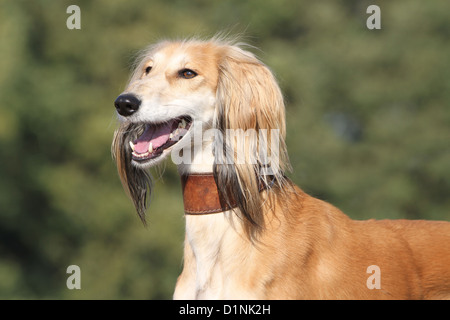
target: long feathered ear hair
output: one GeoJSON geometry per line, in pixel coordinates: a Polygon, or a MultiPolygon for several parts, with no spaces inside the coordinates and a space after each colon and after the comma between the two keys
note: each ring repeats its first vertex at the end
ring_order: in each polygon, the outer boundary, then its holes
{"type": "Polygon", "coordinates": [[[261,213],[263,202],[271,199],[270,195],[283,194],[285,187],[288,183],[284,174],[290,167],[285,142],[285,109],[282,93],[271,71],[251,53],[243,50],[236,46],[226,46],[223,53],[219,68],[219,78],[217,92],[217,107],[214,127],[222,132],[222,139],[216,139],[215,150],[215,161],[213,172],[218,187],[224,199],[229,202],[234,199],[245,222],[244,227],[249,236],[253,235],[264,226],[264,217],[261,213]],[[269,196],[264,198],[260,193],[263,185],[269,196]]]}
{"type": "Polygon", "coordinates": [[[152,178],[149,172],[131,164],[131,148],[128,147],[130,141],[134,141],[144,130],[144,124],[122,123],[115,132],[111,149],[113,157],[116,163],[120,179],[124,189],[132,201],[140,218],[144,225],[146,224],[145,214],[151,193],[152,187],[152,178]]]}

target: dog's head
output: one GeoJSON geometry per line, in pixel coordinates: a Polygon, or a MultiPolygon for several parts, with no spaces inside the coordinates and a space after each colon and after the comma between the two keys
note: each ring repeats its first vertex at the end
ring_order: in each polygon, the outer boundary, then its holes
{"type": "Polygon", "coordinates": [[[174,42],[165,41],[150,47],[141,57],[126,89],[116,100],[115,104],[121,124],[115,134],[112,149],[123,186],[132,199],[142,220],[144,221],[147,193],[151,191],[151,180],[146,168],[153,166],[165,158],[174,150],[183,147],[192,148],[196,142],[192,138],[195,131],[215,130],[213,148],[214,163],[213,172],[220,190],[226,199],[232,196],[238,201],[241,214],[254,224],[258,224],[258,216],[256,212],[260,210],[259,184],[270,176],[270,181],[280,187],[284,179],[283,173],[289,166],[284,140],[285,134],[285,114],[282,94],[270,70],[251,53],[225,41],[216,40],[206,41],[191,40],[174,42]],[[273,161],[269,164],[268,157],[273,161]]]}

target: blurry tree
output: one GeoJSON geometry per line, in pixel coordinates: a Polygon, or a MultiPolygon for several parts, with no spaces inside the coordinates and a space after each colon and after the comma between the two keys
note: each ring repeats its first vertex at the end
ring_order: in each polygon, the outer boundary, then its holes
{"type": "Polygon", "coordinates": [[[166,1],[159,0],[97,1],[2,0],[0,4],[0,190],[0,298],[123,299],[170,298],[182,263],[183,224],[181,190],[174,165],[168,162],[162,182],[158,181],[148,216],[149,227],[142,227],[122,189],[110,153],[110,143],[116,123],[113,102],[126,84],[134,57],[147,44],[165,38],[181,38],[197,34],[205,38],[223,30],[234,34],[243,32],[243,40],[262,49],[254,51],[277,75],[287,101],[288,147],[294,171],[288,175],[306,191],[332,203],[354,218],[417,218],[450,220],[450,107],[450,3],[446,1],[300,1],[296,0],[166,1]],[[366,8],[376,2],[381,8],[382,30],[368,30],[366,8]],[[68,290],[66,268],[73,263],[81,267],[81,290],[68,290]],[[66,8],[74,3],[81,8],[81,30],[68,30],[66,8]]]}

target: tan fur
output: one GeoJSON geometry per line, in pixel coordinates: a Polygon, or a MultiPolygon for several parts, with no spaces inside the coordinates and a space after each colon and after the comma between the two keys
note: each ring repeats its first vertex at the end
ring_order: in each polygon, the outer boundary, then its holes
{"type": "MultiPolygon", "coordinates": [[[[220,153],[210,154],[198,165],[178,165],[179,174],[203,172],[213,173],[223,197],[232,196],[238,203],[238,208],[223,213],[196,216],[186,215],[186,233],[183,271],[178,280],[174,296],[178,299],[432,299],[450,299],[450,223],[433,221],[382,220],[354,221],[330,204],[309,196],[283,175],[290,167],[285,144],[285,115],[283,98],[275,79],[269,69],[252,54],[229,42],[215,39],[210,41],[196,41],[163,42],[149,48],[142,54],[125,92],[138,95],[144,102],[151,101],[142,112],[136,112],[137,121],[125,119],[116,133],[112,148],[123,185],[135,204],[142,219],[145,208],[146,193],[151,190],[150,177],[143,168],[132,166],[127,143],[135,138],[143,122],[152,120],[156,113],[151,108],[167,105],[168,112],[173,112],[171,102],[179,97],[206,102],[194,110],[189,110],[204,122],[204,129],[215,128],[224,133],[224,139],[234,158],[245,154],[246,163],[218,164],[220,153]],[[278,162],[270,180],[263,172],[264,162],[257,151],[263,146],[273,152],[272,144],[266,143],[273,139],[278,139],[278,162]],[[227,139],[226,129],[240,129],[244,130],[279,129],[280,136],[246,136],[243,140],[227,139]],[[378,266],[381,288],[368,288],[369,266],[378,266]],[[185,67],[195,70],[199,75],[191,80],[180,79],[176,75],[177,70],[185,67]],[[261,179],[271,186],[260,193],[258,186],[261,179]],[[146,76],[145,69],[152,65],[152,73],[146,76]]],[[[202,143],[203,152],[208,147],[208,143],[202,143]]]]}
{"type": "MultiPolygon", "coordinates": [[[[212,258],[216,271],[222,273],[220,278],[210,276],[208,286],[222,288],[220,293],[207,296],[201,288],[195,289],[195,275],[196,261],[188,238],[185,244],[185,267],[176,287],[191,286],[190,295],[175,297],[183,298],[306,299],[450,299],[450,224],[446,222],[431,221],[385,220],[353,221],[333,206],[310,196],[295,187],[295,192],[290,193],[288,201],[277,201],[273,211],[265,209],[266,227],[259,239],[259,244],[252,244],[237,227],[230,227],[225,237],[216,248],[212,258]],[[377,265],[380,269],[381,289],[368,289],[366,282],[371,275],[366,269],[372,265],[377,265]]],[[[209,224],[201,235],[204,246],[209,245],[208,239],[214,231],[209,224]]],[[[205,217],[187,217],[198,220],[205,217]]]]}

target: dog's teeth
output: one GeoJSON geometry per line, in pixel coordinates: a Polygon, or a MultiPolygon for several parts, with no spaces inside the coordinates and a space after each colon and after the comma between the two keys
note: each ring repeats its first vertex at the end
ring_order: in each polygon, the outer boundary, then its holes
{"type": "Polygon", "coordinates": [[[181,128],[185,128],[186,126],[186,121],[183,119],[182,118],[181,124],[181,128]]]}
{"type": "Polygon", "coordinates": [[[174,135],[172,134],[174,133],[170,133],[169,138],[170,139],[172,139],[174,135]]]}
{"type": "Polygon", "coordinates": [[[153,147],[152,142],[150,142],[148,150],[150,154],[151,153],[153,152],[153,147]]]}
{"type": "Polygon", "coordinates": [[[129,141],[129,144],[132,150],[133,152],[135,148],[135,145],[132,143],[134,142],[129,141]]]}
{"type": "Polygon", "coordinates": [[[134,157],[139,158],[143,158],[149,156],[150,154],[149,152],[141,153],[143,154],[137,153],[133,151],[132,154],[134,157]]]}

